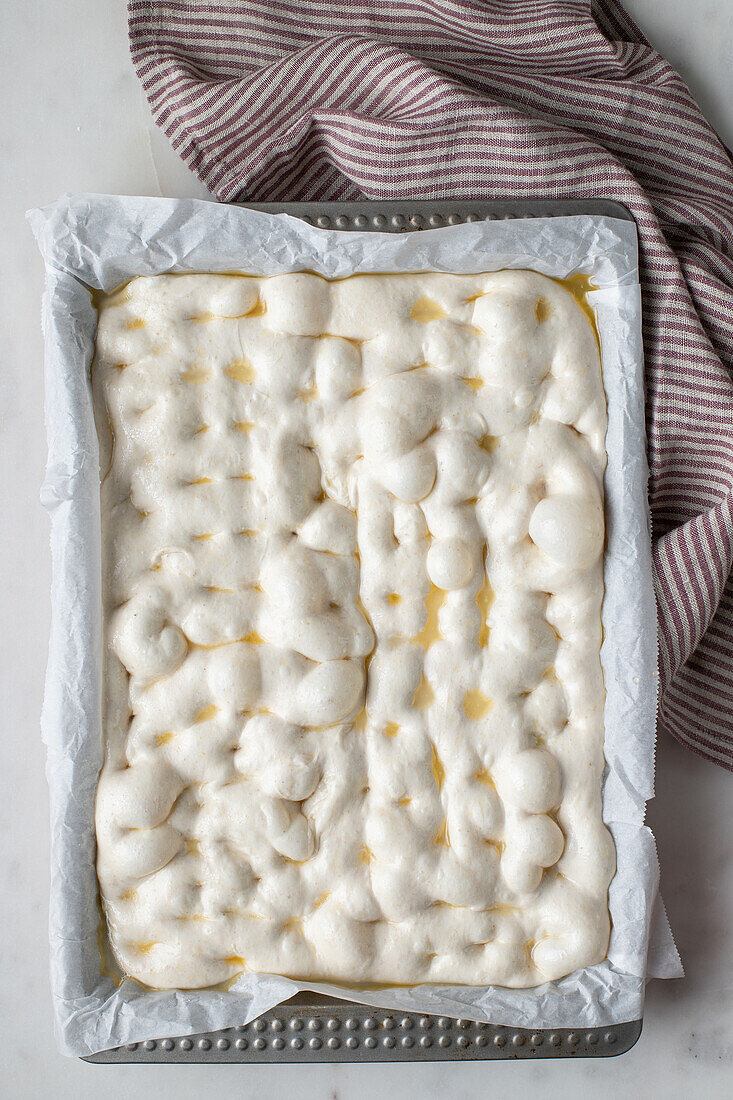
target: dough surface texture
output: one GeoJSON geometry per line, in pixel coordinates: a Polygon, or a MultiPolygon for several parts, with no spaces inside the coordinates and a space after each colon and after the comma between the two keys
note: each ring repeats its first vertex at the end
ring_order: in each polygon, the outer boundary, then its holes
{"type": "Polygon", "coordinates": [[[97,791],[98,874],[111,945],[123,972],[154,988],[196,988],[227,982],[244,970],[347,983],[535,986],[604,959],[610,934],[606,892],[616,864],[613,843],[601,819],[604,689],[601,668],[606,410],[595,332],[577,298],[561,283],[526,270],[468,276],[431,273],[323,279],[305,272],[264,278],[204,274],[141,277],[101,299],[92,381],[100,441],[105,635],[104,724],[106,755],[97,791]]]}

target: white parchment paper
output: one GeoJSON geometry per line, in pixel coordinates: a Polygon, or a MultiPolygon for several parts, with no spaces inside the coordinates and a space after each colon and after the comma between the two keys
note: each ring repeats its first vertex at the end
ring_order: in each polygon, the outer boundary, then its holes
{"type": "Polygon", "coordinates": [[[304,988],[381,1007],[457,1016],[509,1026],[542,1027],[598,1027],[640,1018],[646,977],[680,977],[682,969],[658,892],[658,862],[653,835],[644,825],[645,803],[653,794],[657,683],[656,613],[652,583],[645,444],[641,311],[635,225],[624,220],[584,216],[480,222],[404,235],[320,230],[293,218],[200,201],[76,195],[28,214],[47,266],[44,311],[48,468],[41,498],[51,514],[53,568],[51,641],[42,724],[51,797],[52,855],[50,925],[52,985],[59,1046],[68,1055],[85,1055],[120,1044],[243,1024],[304,988]],[[598,319],[608,411],[606,494],[607,536],[602,661],[606,685],[604,818],[616,842],[617,870],[608,895],[613,925],[607,961],[533,990],[428,986],[365,992],[245,973],[229,990],[151,992],[129,979],[118,986],[100,971],[93,801],[103,754],[101,712],[101,588],[98,448],[89,381],[96,321],[89,288],[110,290],[134,275],[179,271],[243,271],[264,275],[307,269],[332,277],[355,273],[435,270],[467,274],[503,268],[529,268],[561,278],[579,271],[591,275],[598,289],[588,296],[598,319]]]}

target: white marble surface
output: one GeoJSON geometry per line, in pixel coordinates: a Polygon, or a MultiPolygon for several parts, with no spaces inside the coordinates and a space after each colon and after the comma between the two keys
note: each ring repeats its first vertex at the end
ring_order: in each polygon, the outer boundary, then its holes
{"type": "MultiPolygon", "coordinates": [[[[299,1100],[368,1098],[378,1090],[397,1100],[416,1094],[467,1100],[497,1089],[521,1098],[541,1090],[544,1098],[585,1096],[591,1087],[596,1097],[724,1097],[733,1061],[733,960],[730,915],[733,905],[733,777],[667,740],[659,745],[657,795],[648,813],[658,838],[667,908],[687,970],[687,979],[649,986],[644,1034],[632,1052],[616,1060],[583,1062],[293,1067],[94,1067],[58,1056],[53,1045],[46,948],[48,819],[43,750],[38,731],[49,615],[48,522],[37,500],[45,459],[42,404],[40,309],[42,266],[23,218],[24,210],[72,190],[204,196],[204,192],[154,128],[127,56],[124,0],[33,0],[3,7],[0,140],[0,220],[5,249],[0,310],[0,460],[3,477],[3,513],[0,534],[0,712],[4,716],[0,804],[0,1096],[91,1099],[101,1091],[112,1100],[151,1095],[186,1100],[215,1088],[220,1097],[276,1098],[297,1091],[299,1100]]],[[[628,0],[628,6],[657,48],[680,69],[720,134],[733,146],[733,5],[727,0],[628,0]]]]}

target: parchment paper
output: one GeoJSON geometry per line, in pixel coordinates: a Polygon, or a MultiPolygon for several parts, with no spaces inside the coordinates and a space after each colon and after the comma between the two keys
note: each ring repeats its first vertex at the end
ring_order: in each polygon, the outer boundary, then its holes
{"type": "Polygon", "coordinates": [[[47,265],[44,309],[48,468],[41,499],[51,514],[53,571],[50,651],[42,725],[51,798],[52,854],[50,926],[52,983],[58,1040],[64,1054],[85,1055],[120,1044],[243,1024],[304,988],[376,1006],[456,1016],[510,1026],[543,1027],[596,1027],[640,1018],[646,977],[680,977],[682,969],[658,892],[658,862],[653,835],[644,825],[645,803],[653,794],[657,683],[656,614],[652,582],[645,445],[641,311],[635,227],[621,220],[586,216],[481,222],[406,234],[354,233],[319,230],[293,218],[200,201],[74,195],[27,215],[47,265]],[[533,990],[427,986],[366,992],[246,973],[228,990],[150,992],[128,979],[119,987],[101,972],[93,816],[97,775],[102,762],[101,685],[101,589],[98,449],[89,383],[96,319],[89,288],[110,290],[134,275],[179,271],[243,271],[265,275],[307,268],[330,277],[355,273],[433,270],[470,274],[499,268],[529,268],[560,278],[581,270],[599,287],[589,296],[599,323],[608,414],[606,493],[607,536],[602,661],[606,685],[604,818],[616,842],[618,868],[608,893],[613,925],[607,961],[533,990]]]}

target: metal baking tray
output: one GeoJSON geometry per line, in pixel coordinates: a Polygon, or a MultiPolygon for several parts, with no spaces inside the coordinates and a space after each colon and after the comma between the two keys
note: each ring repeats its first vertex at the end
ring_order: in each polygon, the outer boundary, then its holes
{"type": "Polygon", "coordinates": [[[98,1063],[293,1063],[419,1061],[463,1061],[532,1058],[607,1057],[625,1053],[635,1044],[641,1032],[642,1020],[596,1029],[574,1029],[534,1030],[506,1027],[458,1019],[376,1009],[311,993],[300,993],[247,1025],[211,1032],[135,1043],[98,1053],[83,1060],[98,1063]]]}
{"type": "MultiPolygon", "coordinates": [[[[243,1063],[446,1061],[616,1056],[629,1050],[641,1035],[642,1019],[597,1029],[521,1029],[451,1018],[379,1009],[304,991],[244,1026],[184,1036],[156,1038],[103,1051],[82,1060],[95,1063],[170,1063],[174,1064],[243,1063]]],[[[474,221],[587,215],[635,221],[628,208],[617,201],[601,198],[582,200],[446,200],[260,203],[236,203],[271,214],[288,213],[320,228],[352,231],[411,232],[474,221]]]]}
{"type": "Polygon", "coordinates": [[[242,203],[234,204],[273,214],[288,213],[320,228],[355,231],[405,232],[436,228],[468,222],[523,218],[535,218],[586,215],[635,221],[626,205],[614,200],[598,198],[582,200],[433,200],[400,201],[396,200],[368,200],[349,202],[328,202],[242,203]]]}

